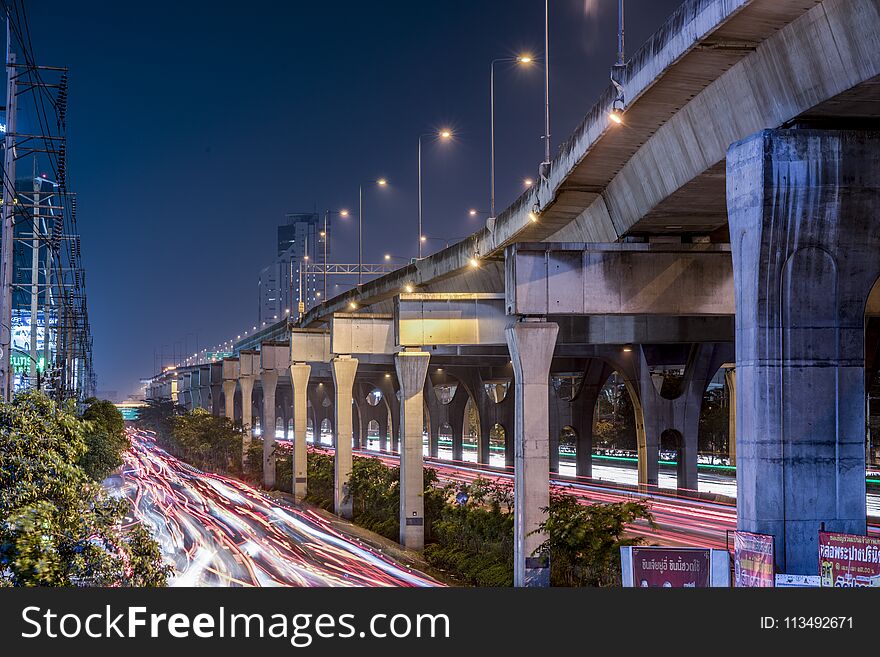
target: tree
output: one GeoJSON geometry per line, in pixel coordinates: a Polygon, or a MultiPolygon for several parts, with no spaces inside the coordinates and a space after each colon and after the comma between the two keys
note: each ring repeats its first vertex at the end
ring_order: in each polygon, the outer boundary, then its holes
{"type": "Polygon", "coordinates": [[[93,480],[102,481],[114,470],[122,465],[122,454],[131,446],[125,432],[125,421],[120,411],[109,401],[92,398],[86,401],[87,406],[81,418],[86,421],[84,438],[86,445],[86,451],[78,463],[93,480]]]}
{"type": "Polygon", "coordinates": [[[139,410],[138,417],[136,423],[139,428],[154,432],[160,440],[169,438],[171,430],[171,425],[173,417],[186,413],[186,411],[184,407],[170,400],[152,400],[147,400],[146,405],[139,410]]]}
{"type": "Polygon", "coordinates": [[[199,468],[216,472],[233,473],[241,473],[242,469],[241,459],[243,434],[241,429],[235,426],[231,420],[225,417],[214,417],[205,409],[196,408],[190,413],[170,417],[170,451],[199,468]]]}
{"type": "Polygon", "coordinates": [[[126,500],[110,498],[99,484],[89,477],[79,464],[86,451],[85,435],[89,426],[76,415],[72,404],[60,406],[36,390],[17,395],[10,403],[0,403],[0,523],[0,585],[23,586],[163,586],[171,568],[163,564],[157,545],[143,527],[126,533],[121,524],[130,504],[126,500]]]}
{"type": "Polygon", "coordinates": [[[584,505],[571,495],[553,491],[549,508],[543,509],[547,516],[537,530],[549,536],[534,553],[550,558],[552,586],[603,586],[620,585],[620,546],[639,544],[640,538],[624,538],[626,525],[640,519],[646,520],[654,527],[653,517],[647,505],[642,502],[630,502],[584,505]]]}

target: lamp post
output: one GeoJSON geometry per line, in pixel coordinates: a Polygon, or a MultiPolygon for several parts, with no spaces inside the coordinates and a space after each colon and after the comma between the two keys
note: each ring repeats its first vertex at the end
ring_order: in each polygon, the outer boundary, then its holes
{"type": "Polygon", "coordinates": [[[362,182],[359,187],[359,202],[358,225],[358,286],[362,285],[363,259],[362,241],[363,213],[363,190],[364,184],[375,184],[381,187],[387,186],[387,180],[383,178],[362,182]]]}
{"type": "Polygon", "coordinates": [[[323,268],[324,268],[323,283],[323,296],[326,301],[327,295],[327,276],[328,254],[329,231],[328,230],[328,219],[331,214],[337,214],[344,218],[349,216],[348,210],[332,211],[334,210],[326,209],[324,217],[324,225],[323,230],[320,235],[324,241],[323,268]]]}
{"type": "Polygon", "coordinates": [[[550,155],[550,108],[549,85],[549,0],[545,0],[545,52],[544,57],[545,91],[545,113],[544,111],[545,125],[544,137],[545,153],[543,175],[549,175],[550,155]]]}
{"type": "Polygon", "coordinates": [[[425,133],[420,135],[418,141],[418,233],[419,237],[418,246],[418,258],[422,259],[422,242],[421,238],[422,234],[423,219],[422,200],[422,137],[435,136],[443,140],[448,140],[452,138],[452,132],[448,129],[444,129],[436,133],[425,133]]]}
{"type": "Polygon", "coordinates": [[[526,65],[532,62],[533,58],[528,55],[521,55],[516,57],[495,58],[490,64],[490,216],[495,217],[495,82],[495,64],[502,62],[515,62],[526,65]]]}

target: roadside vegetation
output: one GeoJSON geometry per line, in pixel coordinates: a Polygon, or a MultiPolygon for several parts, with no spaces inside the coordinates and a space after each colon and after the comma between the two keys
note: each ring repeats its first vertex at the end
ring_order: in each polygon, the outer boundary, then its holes
{"type": "MultiPolygon", "coordinates": [[[[508,481],[479,478],[463,486],[440,483],[435,469],[425,468],[425,558],[431,565],[462,584],[480,586],[511,586],[513,582],[513,486],[508,481]]],[[[553,492],[542,528],[549,536],[536,553],[550,557],[552,586],[615,586],[620,584],[620,546],[638,544],[639,540],[626,535],[627,524],[639,521],[654,524],[649,508],[642,502],[585,505],[561,490],[553,492]]],[[[225,418],[214,418],[205,411],[184,412],[163,401],[141,415],[140,425],[155,431],[159,445],[198,468],[238,477],[258,486],[262,480],[262,441],[254,438],[242,460],[242,431],[225,418]]],[[[354,456],[350,485],[354,523],[394,541],[399,539],[399,468],[386,466],[379,458],[354,456]]],[[[308,450],[308,503],[332,512],[333,508],[334,457],[318,449],[308,450]]],[[[292,491],[292,452],[287,444],[276,445],[276,489],[292,491]]]]}
{"type": "Polygon", "coordinates": [[[129,447],[118,410],[108,402],[89,400],[81,417],[72,403],[59,405],[38,391],[19,393],[8,403],[0,403],[0,519],[0,586],[164,586],[171,569],[163,563],[159,547],[147,529],[138,523],[128,527],[124,521],[130,507],[128,500],[111,498],[99,482],[122,463],[121,455],[129,447]]]}

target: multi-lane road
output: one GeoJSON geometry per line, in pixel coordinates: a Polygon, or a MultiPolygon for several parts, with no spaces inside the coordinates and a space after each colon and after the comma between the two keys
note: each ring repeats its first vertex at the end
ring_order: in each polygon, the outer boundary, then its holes
{"type": "MultiPolygon", "coordinates": [[[[377,548],[339,530],[320,515],[296,507],[234,479],[198,471],[159,448],[148,434],[130,429],[131,446],[121,473],[105,482],[114,494],[127,496],[133,503],[132,521],[142,521],[153,529],[165,556],[175,567],[170,584],[184,586],[437,586],[433,579],[394,561],[377,548]]],[[[640,536],[650,543],[726,548],[729,531],[736,529],[736,507],[732,502],[702,499],[662,488],[645,493],[627,485],[636,472],[617,465],[595,464],[594,479],[560,477],[550,480],[555,488],[570,493],[585,503],[610,502],[641,499],[649,503],[656,526],[640,521],[627,528],[631,534],[640,536]]],[[[467,483],[479,477],[512,481],[512,474],[502,468],[488,468],[471,463],[426,458],[426,465],[436,469],[442,482],[467,483]]],[[[718,494],[735,494],[735,480],[701,472],[700,487],[718,494]]],[[[398,465],[397,455],[359,450],[362,456],[375,456],[390,465],[398,465]]],[[[869,496],[869,509],[879,503],[869,496]]]]}
{"type": "Polygon", "coordinates": [[[132,449],[127,453],[121,474],[105,482],[113,494],[127,496],[133,503],[133,517],[152,528],[166,557],[176,568],[169,584],[183,586],[432,586],[438,583],[425,575],[394,562],[375,548],[332,527],[327,520],[311,512],[302,510],[231,478],[201,472],[173,457],[155,445],[148,434],[130,430],[132,449]]]}

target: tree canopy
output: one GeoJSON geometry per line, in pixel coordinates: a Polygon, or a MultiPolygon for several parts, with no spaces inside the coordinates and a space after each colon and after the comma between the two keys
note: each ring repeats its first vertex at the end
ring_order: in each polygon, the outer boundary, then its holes
{"type": "Polygon", "coordinates": [[[170,569],[162,563],[158,547],[143,526],[123,531],[123,519],[130,507],[128,501],[109,497],[99,483],[89,476],[80,464],[87,451],[85,435],[95,426],[77,416],[73,404],[59,405],[41,393],[34,391],[19,394],[10,403],[0,403],[0,586],[163,586],[170,569]]]}

